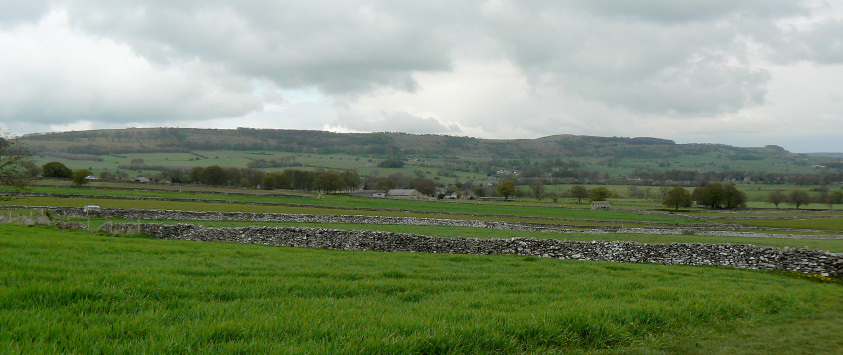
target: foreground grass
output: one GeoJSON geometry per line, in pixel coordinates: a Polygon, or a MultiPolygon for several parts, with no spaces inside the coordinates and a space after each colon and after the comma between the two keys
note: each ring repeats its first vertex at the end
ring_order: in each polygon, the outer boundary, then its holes
{"type": "Polygon", "coordinates": [[[665,266],[552,260],[512,256],[479,256],[331,251],[219,243],[206,243],[106,237],[79,231],[57,231],[53,228],[0,225],[0,347],[10,352],[109,353],[119,352],[380,353],[513,353],[575,352],[642,353],[711,352],[727,346],[733,352],[766,352],[835,353],[843,347],[843,294],[840,283],[824,283],[777,273],[706,267],[665,266]],[[799,323],[783,335],[775,330],[799,323]]]}

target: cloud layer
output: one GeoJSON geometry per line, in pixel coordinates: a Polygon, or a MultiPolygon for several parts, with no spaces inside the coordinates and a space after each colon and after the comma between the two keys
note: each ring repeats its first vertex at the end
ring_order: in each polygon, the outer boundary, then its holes
{"type": "Polygon", "coordinates": [[[631,136],[657,136],[689,142],[711,142],[744,145],[783,144],[794,151],[843,150],[843,110],[840,106],[843,57],[843,7],[819,1],[754,0],[750,1],[536,1],[263,1],[26,1],[0,0],[0,125],[21,133],[58,129],[139,126],[256,127],[455,134],[495,138],[528,138],[560,133],[631,136]]]}

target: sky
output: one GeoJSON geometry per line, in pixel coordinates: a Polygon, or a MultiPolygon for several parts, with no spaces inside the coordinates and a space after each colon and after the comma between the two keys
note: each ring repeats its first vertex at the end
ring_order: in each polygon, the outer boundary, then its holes
{"type": "Polygon", "coordinates": [[[775,144],[794,152],[843,152],[843,2],[786,0],[660,0],[448,1],[261,0],[239,1],[209,0],[0,0],[0,128],[12,134],[129,127],[263,128],[325,130],[339,132],[403,132],[501,139],[534,138],[558,134],[667,138],[682,143],[717,143],[748,147],[775,144]]]}

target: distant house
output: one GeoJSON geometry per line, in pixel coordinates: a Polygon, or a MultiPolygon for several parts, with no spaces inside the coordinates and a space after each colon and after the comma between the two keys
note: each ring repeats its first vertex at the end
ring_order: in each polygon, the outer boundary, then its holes
{"type": "Polygon", "coordinates": [[[610,210],[611,208],[611,203],[608,201],[592,201],[590,206],[591,210],[610,210]]]}
{"type": "Polygon", "coordinates": [[[148,183],[152,181],[149,178],[145,177],[139,177],[134,180],[137,182],[144,183],[148,183]]]}
{"type": "Polygon", "coordinates": [[[93,175],[89,175],[84,178],[86,180],[97,180],[99,179],[95,176],[93,175]]]}
{"type": "Polygon", "coordinates": [[[392,189],[386,192],[386,197],[398,199],[407,199],[414,200],[423,199],[424,195],[414,189],[392,189]]]}

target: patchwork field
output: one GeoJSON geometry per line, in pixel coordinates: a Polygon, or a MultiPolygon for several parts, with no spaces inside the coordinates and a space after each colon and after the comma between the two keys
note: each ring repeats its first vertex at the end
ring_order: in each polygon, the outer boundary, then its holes
{"type": "Polygon", "coordinates": [[[485,238],[552,238],[568,240],[623,240],[650,243],[731,243],[818,249],[843,253],[839,211],[786,211],[750,209],[734,214],[693,209],[671,213],[648,201],[622,201],[622,210],[594,211],[574,200],[548,201],[419,202],[291,193],[165,186],[141,190],[93,184],[94,188],[36,186],[31,195],[2,203],[0,231],[0,330],[0,346],[9,352],[142,353],[676,353],[839,353],[843,345],[843,283],[836,279],[801,273],[676,265],[635,264],[550,259],[512,255],[463,255],[325,250],[225,243],[158,240],[139,235],[116,235],[84,230],[63,230],[36,224],[47,221],[75,222],[92,230],[107,222],[190,223],[216,227],[261,226],[301,226],[353,230],[376,230],[444,237],[485,238]],[[565,232],[476,227],[374,223],[332,223],[242,220],[124,219],[78,215],[60,215],[55,207],[79,207],[96,203],[106,210],[127,209],[275,213],[294,215],[401,217],[435,220],[508,222],[520,226],[565,227],[565,232]],[[777,217],[781,219],[744,219],[735,217],[777,217]]]}

